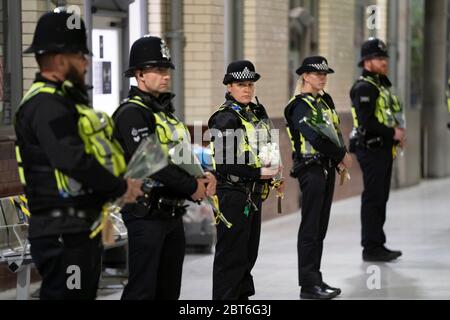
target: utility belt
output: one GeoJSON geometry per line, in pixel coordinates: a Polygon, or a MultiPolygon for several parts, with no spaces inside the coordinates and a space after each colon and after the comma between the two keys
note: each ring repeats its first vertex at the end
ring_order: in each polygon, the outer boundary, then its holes
{"type": "Polygon", "coordinates": [[[265,183],[261,183],[260,181],[251,180],[228,174],[226,175],[221,174],[217,171],[216,174],[219,186],[221,184],[227,186],[234,187],[243,190],[246,194],[251,193],[261,194],[264,190],[265,183]]]}
{"type": "Polygon", "coordinates": [[[319,165],[325,168],[333,168],[335,165],[331,159],[320,154],[311,154],[309,155],[305,155],[300,158],[298,158],[294,160],[294,164],[290,172],[290,176],[294,178],[298,178],[299,175],[302,170],[312,165],[319,165]]]}
{"type": "Polygon", "coordinates": [[[146,193],[143,197],[138,197],[137,202],[124,210],[126,212],[137,218],[144,218],[154,220],[159,220],[174,219],[179,217],[183,215],[186,211],[185,199],[173,199],[156,195],[154,191],[149,194],[146,193]]]}
{"type": "Polygon", "coordinates": [[[93,220],[97,219],[100,213],[101,209],[97,211],[92,209],[83,209],[71,207],[64,207],[60,208],[56,208],[48,210],[36,211],[32,213],[32,217],[45,217],[54,218],[73,217],[85,220],[93,220]]]}
{"type": "Polygon", "coordinates": [[[381,136],[369,138],[366,137],[366,134],[364,130],[357,128],[359,129],[353,129],[351,133],[350,132],[349,145],[349,151],[351,152],[355,152],[357,148],[362,148],[370,150],[375,150],[383,147],[384,145],[384,140],[381,136]]]}

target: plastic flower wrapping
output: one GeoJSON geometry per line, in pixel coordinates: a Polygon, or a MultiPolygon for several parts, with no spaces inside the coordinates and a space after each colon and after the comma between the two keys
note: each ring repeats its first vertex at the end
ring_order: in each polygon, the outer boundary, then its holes
{"type": "MultiPolygon", "coordinates": [[[[338,147],[344,147],[345,145],[341,135],[339,133],[333,122],[330,118],[328,112],[322,112],[321,109],[317,109],[317,113],[310,118],[305,117],[299,122],[305,124],[321,136],[335,144],[338,147]]],[[[340,185],[344,184],[346,180],[350,180],[350,175],[347,169],[339,170],[340,178],[340,185]]]]}
{"type": "MultiPolygon", "coordinates": [[[[156,185],[148,177],[154,174],[168,165],[168,158],[159,141],[155,134],[152,134],[144,140],[140,144],[133,155],[128,164],[126,173],[124,174],[124,178],[141,179],[147,179],[147,185],[156,185]]],[[[90,237],[93,238],[103,230],[102,236],[104,244],[106,245],[114,242],[113,235],[113,230],[120,234],[118,227],[119,224],[123,222],[120,215],[120,211],[123,205],[120,198],[113,202],[109,202],[104,205],[101,216],[95,221],[91,227],[91,232],[90,237]]]]}
{"type": "MultiPolygon", "coordinates": [[[[275,127],[272,121],[268,118],[260,121],[256,126],[258,138],[258,157],[263,167],[282,167],[282,162],[281,153],[279,145],[279,131],[275,127]]],[[[280,171],[273,179],[271,184],[273,189],[277,189],[278,207],[278,213],[281,213],[281,201],[284,197],[284,193],[278,191],[284,179],[282,171],[281,169],[280,171]]]]}
{"type": "MultiPolygon", "coordinates": [[[[169,149],[169,155],[171,163],[176,165],[180,168],[185,171],[192,176],[196,178],[200,178],[205,176],[205,172],[203,168],[202,163],[198,156],[198,148],[193,147],[189,142],[183,140],[169,149]]],[[[215,224],[218,224],[221,220],[227,228],[231,228],[232,224],[225,217],[221,211],[219,207],[219,201],[217,195],[206,197],[205,201],[212,207],[215,215],[215,224]]]]}

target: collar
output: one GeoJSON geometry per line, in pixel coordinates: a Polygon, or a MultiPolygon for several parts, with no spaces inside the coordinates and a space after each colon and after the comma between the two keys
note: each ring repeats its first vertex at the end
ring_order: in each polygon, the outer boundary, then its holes
{"type": "Polygon", "coordinates": [[[386,87],[391,87],[392,85],[392,84],[388,77],[383,75],[382,75],[363,69],[362,73],[362,77],[369,77],[373,79],[374,79],[375,82],[386,87]]]}
{"type": "Polygon", "coordinates": [[[172,100],[176,95],[170,92],[162,93],[158,98],[153,95],[140,89],[136,86],[131,86],[128,97],[131,98],[135,96],[139,96],[146,105],[154,110],[154,111],[159,112],[163,111],[172,113],[175,111],[172,104],[172,100]]]}
{"type": "Polygon", "coordinates": [[[63,82],[51,80],[42,76],[42,74],[38,72],[39,73],[36,73],[34,82],[43,82],[57,88],[60,88],[62,83],[63,82]]]}
{"type": "Polygon", "coordinates": [[[227,92],[225,95],[226,103],[227,104],[231,104],[239,106],[240,108],[244,110],[248,108],[252,109],[250,110],[256,110],[254,109],[258,106],[257,105],[251,102],[248,104],[243,104],[237,101],[231,94],[227,92]]]}

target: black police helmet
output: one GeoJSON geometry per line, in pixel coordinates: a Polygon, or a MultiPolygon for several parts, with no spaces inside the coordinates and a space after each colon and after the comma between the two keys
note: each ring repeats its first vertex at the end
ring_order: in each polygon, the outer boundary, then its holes
{"type": "Polygon", "coordinates": [[[239,60],[230,63],[227,68],[227,72],[224,77],[223,82],[226,85],[235,82],[253,81],[254,83],[260,79],[260,75],[255,72],[255,68],[252,62],[245,60],[239,60]]]}
{"type": "Polygon", "coordinates": [[[158,37],[149,36],[147,35],[135,41],[131,47],[129,61],[129,68],[123,73],[127,77],[133,77],[136,71],[148,66],[164,67],[167,68],[176,69],[172,62],[170,52],[164,40],[158,37]]]}
{"type": "Polygon", "coordinates": [[[48,12],[41,16],[37,23],[33,39],[31,46],[24,51],[24,53],[34,53],[38,55],[49,53],[78,52],[89,54],[89,50],[87,46],[87,42],[86,29],[83,21],[78,15],[64,11],[64,9],[57,8],[52,12],[48,12]]]}
{"type": "Polygon", "coordinates": [[[361,59],[358,64],[359,67],[362,67],[365,60],[371,59],[377,57],[389,57],[386,45],[383,41],[377,38],[369,38],[368,40],[364,42],[361,48],[361,59]]]}
{"type": "Polygon", "coordinates": [[[328,64],[327,59],[321,56],[312,56],[304,59],[301,66],[296,70],[297,75],[301,75],[304,73],[315,72],[319,72],[328,73],[326,74],[334,73],[334,70],[329,67],[328,64]]]}

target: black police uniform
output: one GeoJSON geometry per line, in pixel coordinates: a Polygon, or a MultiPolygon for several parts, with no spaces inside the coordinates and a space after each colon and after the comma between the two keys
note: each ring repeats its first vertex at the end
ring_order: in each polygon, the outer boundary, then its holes
{"type": "MultiPolygon", "coordinates": [[[[386,218],[386,205],[389,197],[393,159],[392,148],[395,143],[394,139],[395,129],[380,122],[375,115],[376,104],[381,91],[373,84],[363,79],[369,77],[377,84],[387,88],[391,87],[391,83],[386,76],[376,74],[363,69],[362,76],[352,87],[350,93],[352,105],[355,109],[360,132],[365,132],[357,137],[362,141],[356,144],[354,151],[361,168],[363,175],[364,190],[362,194],[361,215],[363,256],[364,260],[384,260],[388,261],[397,258],[402,252],[388,250],[384,246],[386,238],[383,228],[386,218]]],[[[362,59],[358,66],[362,66],[364,60],[379,56],[388,57],[386,46],[379,39],[371,39],[364,43],[361,52],[362,59]]]]}
{"type": "MultiPolygon", "coordinates": [[[[226,140],[227,130],[233,130],[243,129],[242,121],[236,112],[240,113],[247,121],[251,121],[247,112],[250,112],[259,119],[268,119],[264,106],[251,103],[247,106],[236,101],[230,94],[226,94],[226,100],[221,109],[210,118],[208,123],[209,129],[214,129],[223,132],[222,139],[215,138],[214,144],[216,148],[223,148],[224,160],[216,163],[217,191],[220,208],[227,220],[232,224],[232,228],[227,228],[224,223],[218,223],[217,228],[217,242],[215,248],[215,254],[213,270],[213,300],[226,300],[247,299],[255,293],[253,279],[251,272],[257,259],[260,238],[262,194],[265,181],[259,179],[261,174],[260,169],[247,164],[250,156],[245,154],[245,163],[238,164],[237,157],[238,146],[233,139],[226,140]],[[233,163],[227,163],[227,149],[234,155],[233,163]],[[246,206],[249,214],[244,214],[246,206]]],[[[254,65],[247,61],[238,61],[230,64],[225,75],[224,84],[239,81],[255,81],[259,79],[259,74],[255,73],[254,65]],[[246,66],[249,72],[244,75],[240,73],[246,66]]]]}
{"type": "MultiPolygon", "coordinates": [[[[155,187],[148,195],[149,199],[138,199],[137,203],[125,206],[121,212],[128,231],[129,253],[129,279],[121,299],[131,300],[154,299],[175,300],[179,298],[181,285],[182,269],[185,251],[185,240],[182,216],[185,212],[184,199],[190,199],[190,195],[194,194],[197,188],[197,180],[175,165],[170,165],[150,177],[155,180],[162,183],[163,187],[155,187]]],[[[114,134],[124,149],[127,163],[143,139],[155,133],[157,124],[154,113],[162,112],[172,121],[177,122],[173,115],[174,110],[171,102],[174,95],[170,93],[164,93],[157,97],[142,91],[136,87],[132,87],[129,93],[129,100],[139,99],[145,106],[139,105],[129,101],[122,104],[113,115],[116,125],[114,134]]],[[[131,69],[144,66],[139,62],[148,62],[165,67],[171,67],[170,60],[161,56],[160,50],[161,44],[161,39],[153,37],[145,37],[136,41],[131,50],[130,63],[131,69]]],[[[126,74],[131,77],[134,73],[128,70],[126,74]]]]}
{"type": "MultiPolygon", "coordinates": [[[[91,225],[99,216],[103,205],[107,200],[119,197],[126,192],[127,186],[125,179],[117,178],[106,169],[91,155],[86,154],[84,144],[79,134],[78,123],[79,115],[75,107],[76,103],[87,103],[85,89],[73,87],[64,89],[62,83],[52,81],[37,74],[35,82],[43,82],[47,88],[54,88],[59,91],[64,90],[65,94],[38,93],[22,104],[15,118],[16,143],[20,150],[22,167],[26,181],[25,192],[31,214],[29,222],[29,236],[32,258],[42,278],[40,293],[40,299],[95,299],[101,268],[101,254],[102,250],[101,237],[89,238],[91,225]],[[78,181],[84,191],[78,195],[60,194],[55,177],[55,169],[78,181]],[[81,276],[80,288],[71,289],[67,283],[71,275],[69,266],[77,266],[81,276]]],[[[64,41],[72,41],[68,45],[69,49],[87,52],[84,27],[74,32],[64,28],[69,14],[63,13],[47,13],[39,20],[32,46],[25,52],[45,53],[56,49],[61,50],[66,49],[64,41]],[[54,28],[59,30],[48,35],[41,31],[54,28]]]]}
{"type": "MultiPolygon", "coordinates": [[[[293,167],[290,175],[298,179],[302,195],[301,223],[298,234],[298,260],[299,284],[302,288],[302,293],[307,289],[314,288],[311,298],[333,298],[338,290],[326,290],[331,287],[323,288],[322,275],[320,271],[323,245],[328,226],[334,190],[336,165],[341,162],[345,155],[346,147],[339,147],[329,139],[309,127],[303,120],[313,118],[312,106],[317,110],[336,110],[331,96],[325,93],[314,96],[309,93],[302,93],[295,96],[286,107],[284,112],[293,145],[293,167]],[[307,144],[315,150],[309,150],[307,144]]],[[[335,72],[328,65],[325,58],[319,56],[306,58],[296,73],[300,75],[306,72],[322,72],[331,73],[335,72]]],[[[342,134],[338,131],[339,138],[342,142],[342,134]]]]}

